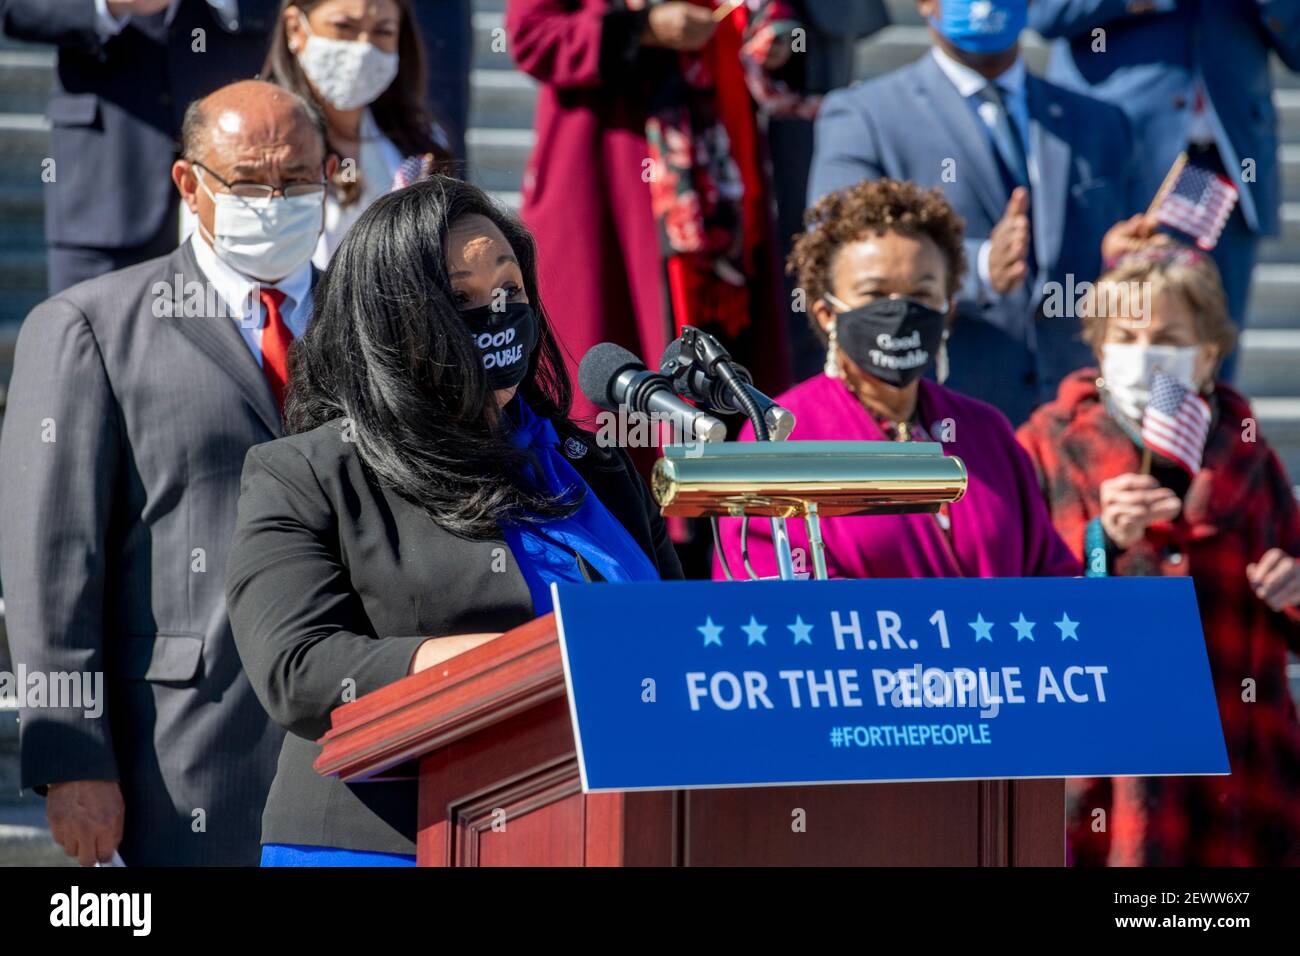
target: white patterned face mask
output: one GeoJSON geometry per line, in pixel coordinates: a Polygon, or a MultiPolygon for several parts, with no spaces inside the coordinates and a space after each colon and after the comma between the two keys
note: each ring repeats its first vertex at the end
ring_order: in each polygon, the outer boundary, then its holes
{"type": "Polygon", "coordinates": [[[399,54],[384,52],[370,43],[325,38],[312,33],[306,17],[300,14],[300,21],[308,34],[306,44],[296,55],[305,74],[319,94],[338,110],[352,110],[370,104],[390,86],[398,72],[399,54]]]}
{"type": "Polygon", "coordinates": [[[1200,346],[1188,346],[1184,347],[1110,343],[1104,345],[1102,351],[1101,373],[1109,394],[1120,412],[1135,422],[1141,422],[1149,396],[1152,374],[1158,368],[1188,389],[1196,390],[1195,372],[1200,346]]]}

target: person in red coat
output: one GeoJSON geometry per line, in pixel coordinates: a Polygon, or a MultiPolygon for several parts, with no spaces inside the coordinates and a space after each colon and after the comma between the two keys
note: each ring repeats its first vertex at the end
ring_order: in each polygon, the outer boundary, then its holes
{"type": "Polygon", "coordinates": [[[813,110],[816,104],[793,95],[769,75],[789,58],[794,21],[784,0],[750,0],[715,24],[712,0],[508,0],[505,19],[510,51],[518,66],[541,83],[536,110],[536,144],[524,176],[522,216],[536,236],[541,251],[543,296],[556,303],[556,331],[574,363],[592,346],[608,339],[632,350],[653,367],[683,324],[697,325],[719,334],[769,394],[788,385],[788,358],[765,160],[755,104],[783,116],[813,110]]]}
{"type": "Polygon", "coordinates": [[[1093,574],[1190,576],[1194,582],[1231,768],[1231,775],[1071,780],[1067,827],[1073,862],[1080,865],[1300,865],[1300,728],[1286,677],[1287,651],[1300,648],[1300,516],[1291,484],[1243,396],[1213,376],[1235,340],[1218,271],[1206,254],[1168,243],[1128,255],[1101,277],[1084,311],[1085,334],[1100,360],[1100,369],[1084,369],[1065,379],[1055,400],[1037,410],[1018,436],[1035,463],[1057,530],[1093,574]],[[1180,439],[1168,457],[1153,450],[1145,462],[1142,423],[1156,370],[1204,399],[1210,415],[1204,444],[1180,439]]]}

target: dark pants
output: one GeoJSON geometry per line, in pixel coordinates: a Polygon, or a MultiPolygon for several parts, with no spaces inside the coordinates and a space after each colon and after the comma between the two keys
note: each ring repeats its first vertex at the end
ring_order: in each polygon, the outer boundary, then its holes
{"type": "Polygon", "coordinates": [[[793,381],[800,382],[821,371],[825,363],[825,347],[810,325],[810,303],[798,310],[794,293],[799,277],[785,273],[785,263],[793,246],[793,238],[802,231],[808,181],[813,151],[814,134],[812,121],[798,119],[774,119],[769,122],[768,137],[772,166],[778,240],[785,300],[782,312],[788,323],[793,381]]]}
{"type": "MultiPolygon", "coordinates": [[[[1245,327],[1248,316],[1249,298],[1253,271],[1257,256],[1258,235],[1249,228],[1239,202],[1213,251],[1212,256],[1221,273],[1229,314],[1239,332],[1245,327]]],[[[1235,176],[1226,169],[1216,148],[1200,149],[1193,147],[1188,153],[1195,163],[1213,168],[1235,182],[1235,176]]],[[[1224,360],[1218,376],[1221,380],[1232,383],[1239,353],[1235,352],[1224,360]]]]}
{"type": "Polygon", "coordinates": [[[429,101],[436,118],[445,128],[457,159],[463,162],[465,157],[465,135],[468,125],[470,90],[470,66],[473,49],[473,35],[470,0],[417,0],[414,5],[427,60],[429,101]]]}
{"type": "MultiPolygon", "coordinates": [[[[1250,286],[1257,255],[1258,235],[1249,228],[1239,206],[1233,213],[1212,255],[1222,275],[1229,313],[1239,332],[1245,327],[1248,314],[1250,286]]],[[[1224,360],[1218,377],[1225,382],[1232,383],[1240,352],[1236,351],[1224,360]]]]}

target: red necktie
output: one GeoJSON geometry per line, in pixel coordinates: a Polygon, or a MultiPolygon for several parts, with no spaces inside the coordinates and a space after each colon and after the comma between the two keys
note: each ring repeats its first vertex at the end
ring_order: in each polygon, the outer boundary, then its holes
{"type": "Polygon", "coordinates": [[[260,299],[266,310],[266,319],[261,336],[262,368],[279,408],[283,413],[285,393],[288,376],[288,353],[293,341],[293,336],[280,314],[279,307],[285,299],[285,294],[276,288],[260,288],[260,299]]]}

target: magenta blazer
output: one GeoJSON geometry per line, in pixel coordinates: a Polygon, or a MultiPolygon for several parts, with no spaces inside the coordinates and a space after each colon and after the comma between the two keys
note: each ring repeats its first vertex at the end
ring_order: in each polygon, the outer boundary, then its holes
{"type": "MultiPolygon", "coordinates": [[[[1077,561],[1054,529],[1031,462],[1015,438],[1008,420],[992,406],[922,379],[919,389],[920,420],[931,437],[944,434],[946,421],[953,440],[944,443],[945,453],[960,457],[966,464],[970,481],[964,498],[950,506],[951,533],[944,532],[937,515],[916,514],[829,518],[821,520],[828,570],[831,578],[883,578],[1073,576],[1082,573],[1077,561]]],[[[842,382],[819,374],[776,398],[798,418],[791,440],[885,440],[879,425],[842,382]]],[[[777,575],[768,519],[752,518],[748,531],[748,550],[755,572],[766,577],[777,575]]],[[[722,541],[734,576],[744,577],[739,545],[740,519],[721,519],[722,541]]],[[[809,555],[803,520],[789,521],[791,545],[809,555]]],[[[752,427],[746,425],[740,439],[754,441],[752,427]]],[[[724,577],[715,554],[714,578],[724,577]]],[[[803,570],[811,572],[811,558],[805,558],[803,570]]]]}

